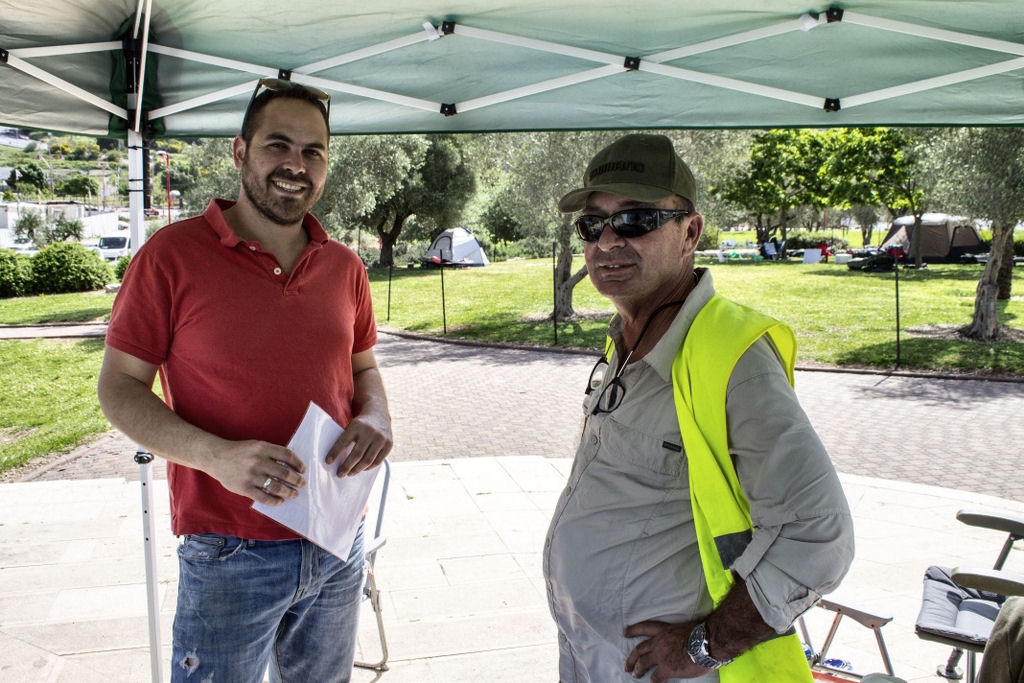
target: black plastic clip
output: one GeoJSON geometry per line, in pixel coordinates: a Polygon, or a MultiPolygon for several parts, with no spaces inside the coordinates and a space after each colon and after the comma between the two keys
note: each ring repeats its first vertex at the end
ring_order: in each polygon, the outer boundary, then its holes
{"type": "Polygon", "coordinates": [[[826,98],[824,105],[824,110],[827,112],[835,112],[840,111],[841,107],[839,98],[826,98]]]}
{"type": "Polygon", "coordinates": [[[137,450],[137,451],[134,457],[135,462],[140,465],[149,463],[153,461],[153,455],[148,451],[141,448],[137,450]]]}
{"type": "Polygon", "coordinates": [[[641,57],[629,57],[627,56],[624,61],[624,68],[628,70],[634,71],[639,70],[641,59],[641,57]]]}
{"type": "Polygon", "coordinates": [[[455,103],[442,103],[440,110],[439,112],[445,116],[453,116],[457,114],[457,109],[455,103]]]}
{"type": "Polygon", "coordinates": [[[0,62],[6,64],[8,61],[9,51],[4,49],[0,49],[0,62]]]}
{"type": "Polygon", "coordinates": [[[841,22],[843,18],[844,14],[844,9],[836,7],[832,7],[827,10],[826,15],[827,21],[828,23],[841,22]]]}
{"type": "Polygon", "coordinates": [[[443,21],[441,27],[441,32],[445,35],[450,35],[454,33],[456,26],[456,22],[452,21],[443,21]]]}
{"type": "Polygon", "coordinates": [[[284,80],[291,80],[292,71],[285,69],[278,69],[278,78],[284,80]]]}

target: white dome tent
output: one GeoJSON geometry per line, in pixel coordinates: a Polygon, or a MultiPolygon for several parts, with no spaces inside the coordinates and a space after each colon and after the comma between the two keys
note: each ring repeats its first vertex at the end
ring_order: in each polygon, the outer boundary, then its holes
{"type": "Polygon", "coordinates": [[[441,265],[484,266],[489,265],[489,260],[482,246],[475,236],[462,226],[445,230],[435,239],[427,250],[423,265],[441,265]]]}

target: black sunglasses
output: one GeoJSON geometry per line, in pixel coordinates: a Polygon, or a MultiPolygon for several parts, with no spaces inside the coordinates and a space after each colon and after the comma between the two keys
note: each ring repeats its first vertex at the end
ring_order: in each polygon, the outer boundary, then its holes
{"type": "Polygon", "coordinates": [[[595,242],[599,240],[605,226],[610,227],[616,235],[625,238],[632,238],[641,236],[657,229],[670,220],[690,214],[689,210],[669,210],[650,208],[636,208],[620,211],[606,217],[591,215],[582,215],[575,219],[574,224],[579,238],[586,242],[595,242]]]}
{"type": "Polygon", "coordinates": [[[258,95],[264,89],[276,92],[301,91],[306,93],[324,106],[324,112],[328,122],[330,118],[331,95],[323,90],[294,82],[288,79],[280,78],[262,78],[257,83],[245,112],[243,120],[247,120],[258,95]]]}

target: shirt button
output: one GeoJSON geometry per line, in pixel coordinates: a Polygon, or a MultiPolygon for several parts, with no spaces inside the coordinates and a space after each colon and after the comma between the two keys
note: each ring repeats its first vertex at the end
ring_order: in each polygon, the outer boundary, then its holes
{"type": "Polygon", "coordinates": [[[256,246],[250,244],[248,248],[252,251],[256,251],[256,246]]]}
{"type": "Polygon", "coordinates": [[[568,497],[570,496],[572,491],[572,487],[571,486],[567,486],[565,490],[565,494],[567,498],[568,497]]]}
{"type": "Polygon", "coordinates": [[[274,272],[275,275],[281,275],[283,271],[282,270],[280,267],[276,267],[273,272],[274,272]]]}
{"type": "Polygon", "coordinates": [[[597,444],[599,440],[597,435],[593,434],[590,439],[591,443],[595,445],[597,444]]]}

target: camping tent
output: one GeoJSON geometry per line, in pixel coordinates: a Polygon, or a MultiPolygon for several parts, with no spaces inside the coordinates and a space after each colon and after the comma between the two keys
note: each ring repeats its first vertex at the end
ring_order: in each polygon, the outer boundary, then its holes
{"type": "Polygon", "coordinates": [[[424,265],[437,264],[454,264],[468,266],[488,266],[489,261],[482,246],[473,234],[464,228],[458,227],[445,230],[433,241],[426,254],[424,265]]]}
{"type": "Polygon", "coordinates": [[[258,77],[285,76],[332,92],[332,130],[335,134],[396,132],[711,127],[914,125],[1024,125],[1024,15],[1021,0],[859,0],[815,7],[796,0],[757,1],[649,0],[642,2],[451,0],[442,4],[381,0],[367,4],[332,0],[183,2],[179,0],[0,0],[0,125],[128,138],[132,241],[141,245],[144,150],[152,136],[233,135],[258,77]]]}
{"type": "MultiPolygon", "coordinates": [[[[975,227],[964,217],[949,216],[943,213],[925,213],[922,217],[920,230],[921,240],[921,254],[924,260],[932,262],[959,262],[962,255],[986,253],[989,248],[982,240],[975,227]]],[[[888,251],[891,247],[898,246],[902,247],[906,258],[912,258],[915,253],[914,246],[917,236],[914,215],[898,217],[890,228],[881,246],[881,251],[888,251]]]]}

